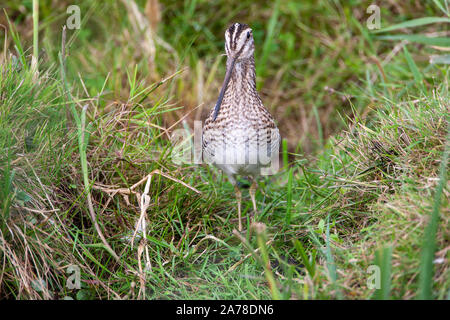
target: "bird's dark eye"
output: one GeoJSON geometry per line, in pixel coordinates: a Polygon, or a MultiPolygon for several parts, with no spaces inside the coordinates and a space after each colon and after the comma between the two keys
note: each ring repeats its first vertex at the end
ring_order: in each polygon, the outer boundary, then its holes
{"type": "Polygon", "coordinates": [[[247,34],[247,39],[251,38],[250,37],[250,30],[247,34]]]}

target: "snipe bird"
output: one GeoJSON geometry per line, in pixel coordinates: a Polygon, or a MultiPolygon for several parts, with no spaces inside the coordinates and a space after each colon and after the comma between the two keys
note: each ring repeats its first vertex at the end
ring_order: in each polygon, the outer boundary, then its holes
{"type": "Polygon", "coordinates": [[[256,88],[254,52],[254,41],[251,28],[245,24],[235,23],[228,28],[225,33],[225,48],[227,59],[225,78],[216,104],[205,121],[202,137],[202,154],[205,162],[215,165],[225,173],[234,187],[237,201],[239,231],[242,231],[241,212],[241,205],[242,195],[237,185],[236,177],[240,175],[249,177],[252,181],[249,191],[253,206],[254,215],[257,211],[255,196],[257,185],[256,178],[260,175],[266,175],[277,169],[280,140],[279,131],[272,116],[263,105],[256,88]]]}

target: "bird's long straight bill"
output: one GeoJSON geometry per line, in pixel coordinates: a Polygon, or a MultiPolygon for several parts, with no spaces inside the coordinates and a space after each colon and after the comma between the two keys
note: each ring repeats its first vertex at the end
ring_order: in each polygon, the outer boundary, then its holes
{"type": "Polygon", "coordinates": [[[219,96],[214,110],[213,121],[215,121],[219,112],[224,96],[226,89],[231,78],[232,73],[235,65],[236,59],[237,58],[233,58],[229,66],[227,69],[225,77],[219,96]]]}

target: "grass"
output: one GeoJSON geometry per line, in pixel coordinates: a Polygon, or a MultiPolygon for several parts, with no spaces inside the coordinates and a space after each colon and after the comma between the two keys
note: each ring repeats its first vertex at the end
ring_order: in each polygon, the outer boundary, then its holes
{"type": "MultiPolygon", "coordinates": [[[[448,2],[442,1],[382,5],[382,29],[374,32],[365,27],[367,2],[352,4],[336,1],[303,2],[285,1],[263,4],[241,1],[231,6],[222,1],[212,4],[202,1],[148,1],[81,2],[81,29],[62,32],[68,3],[39,1],[39,25],[33,19],[33,3],[8,1],[0,18],[8,32],[0,40],[6,44],[0,58],[0,297],[4,299],[199,299],[448,299],[450,293],[448,184],[445,176],[448,160],[449,64],[429,63],[431,56],[444,57],[448,44],[442,38],[448,37],[448,2]],[[235,19],[251,24],[255,33],[258,85],[264,102],[278,121],[283,138],[281,155],[283,167],[278,174],[259,180],[257,225],[251,226],[247,217],[244,236],[232,233],[237,224],[233,187],[216,168],[191,164],[177,164],[170,136],[176,128],[192,133],[193,120],[202,119],[213,104],[224,74],[223,31],[235,19]],[[380,289],[369,287],[370,266],[381,267],[380,289]],[[74,265],[81,273],[81,288],[68,288],[67,283],[74,265]],[[39,72],[33,70],[30,55],[36,56],[36,39],[40,39],[39,72]]],[[[243,217],[253,210],[248,196],[243,197],[243,217]]]]}
{"type": "MultiPolygon", "coordinates": [[[[421,264],[420,283],[420,293],[419,297],[422,299],[432,299],[432,291],[433,265],[434,253],[436,250],[436,236],[438,227],[442,193],[447,180],[447,168],[449,148],[448,144],[447,144],[441,161],[439,177],[439,182],[436,188],[434,199],[432,215],[431,220],[428,224],[425,234],[425,240],[423,244],[421,264]]],[[[448,134],[446,141],[450,141],[448,134]]]]}

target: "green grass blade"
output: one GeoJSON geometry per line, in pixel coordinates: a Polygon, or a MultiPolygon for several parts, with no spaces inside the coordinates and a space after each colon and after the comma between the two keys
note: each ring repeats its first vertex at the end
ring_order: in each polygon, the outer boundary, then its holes
{"type": "Polygon", "coordinates": [[[14,196],[12,181],[13,181],[15,170],[11,168],[11,148],[8,148],[8,155],[6,167],[2,170],[0,172],[3,176],[2,182],[0,181],[1,185],[0,196],[0,219],[2,233],[6,231],[5,227],[10,215],[10,209],[14,196]]]}
{"type": "Polygon", "coordinates": [[[438,0],[433,0],[433,1],[435,4],[445,15],[450,16],[450,13],[448,7],[448,0],[444,0],[445,4],[446,4],[446,8],[444,8],[444,7],[440,1],[438,0]]]}
{"type": "Polygon", "coordinates": [[[406,59],[410,69],[413,74],[417,87],[421,89],[423,93],[424,91],[425,93],[425,87],[423,81],[423,77],[416,64],[410,54],[406,46],[403,47],[405,56],[406,59]]]}
{"type": "Polygon", "coordinates": [[[373,293],[373,298],[377,300],[385,300],[389,299],[390,295],[391,281],[391,265],[392,251],[392,247],[384,247],[386,248],[378,249],[375,253],[375,265],[380,268],[380,288],[375,290],[374,295],[373,293]]]}
{"type": "Polygon", "coordinates": [[[450,146],[450,124],[447,129],[446,147],[445,148],[440,167],[439,182],[436,188],[432,213],[428,224],[425,231],[425,237],[423,245],[420,267],[419,286],[419,290],[418,299],[433,299],[432,291],[433,283],[433,262],[436,249],[436,237],[439,221],[441,202],[441,198],[444,187],[447,183],[447,171],[448,157],[450,146]]]}
{"type": "Polygon", "coordinates": [[[82,110],[81,114],[80,125],[78,128],[78,135],[79,149],[82,172],[82,174],[84,183],[85,191],[89,193],[90,185],[88,175],[87,157],[86,153],[88,142],[86,139],[86,113],[88,105],[85,105],[82,110]]]}
{"type": "Polygon", "coordinates": [[[289,170],[288,182],[287,195],[287,202],[286,220],[285,220],[287,225],[289,225],[291,220],[292,199],[292,195],[293,177],[293,170],[292,166],[289,170]]]}
{"type": "Polygon", "coordinates": [[[288,158],[288,143],[287,139],[283,139],[282,142],[282,152],[283,166],[285,169],[288,168],[289,163],[288,158]]]}
{"type": "Polygon", "coordinates": [[[398,34],[394,35],[390,35],[380,36],[375,37],[380,40],[391,40],[395,41],[402,40],[407,40],[407,41],[419,43],[428,45],[444,47],[450,47],[450,38],[448,37],[429,37],[425,35],[421,34],[415,34],[411,35],[407,34],[398,34]]]}
{"type": "Polygon", "coordinates": [[[341,293],[337,285],[337,274],[336,265],[331,251],[330,240],[330,215],[327,216],[326,237],[326,247],[325,249],[326,263],[330,279],[335,290],[335,294],[338,299],[342,299],[341,293]]]}
{"type": "Polygon", "coordinates": [[[311,263],[302,244],[299,240],[294,241],[294,245],[301,259],[311,278],[313,278],[315,274],[315,264],[314,255],[311,260],[311,263]]]}
{"type": "Polygon", "coordinates": [[[33,0],[33,55],[37,62],[39,52],[38,49],[38,44],[39,14],[39,0],[33,0]]]}
{"type": "Polygon", "coordinates": [[[28,69],[28,64],[27,64],[25,55],[21,42],[19,34],[16,29],[14,25],[10,20],[8,15],[5,9],[3,9],[3,11],[8,22],[9,29],[9,33],[10,33],[15,45],[16,50],[22,65],[27,71],[28,69]]]}
{"type": "Polygon", "coordinates": [[[450,18],[434,17],[422,17],[424,18],[420,18],[411,20],[397,24],[375,31],[373,32],[376,33],[381,33],[389,31],[407,28],[409,28],[426,25],[436,23],[450,23],[450,18]]]}

